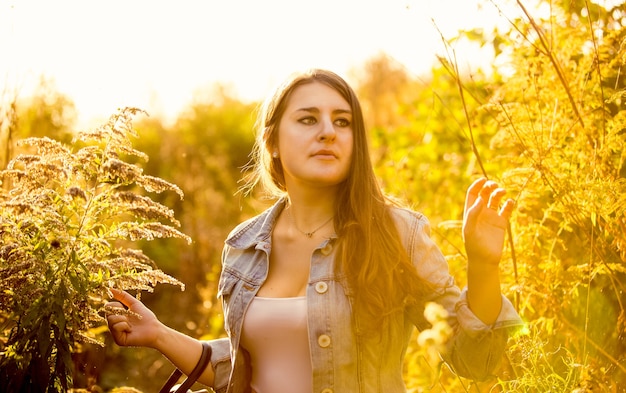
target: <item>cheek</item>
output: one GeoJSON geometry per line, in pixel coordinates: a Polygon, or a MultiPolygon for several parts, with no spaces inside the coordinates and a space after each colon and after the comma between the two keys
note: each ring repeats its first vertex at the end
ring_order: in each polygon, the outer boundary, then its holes
{"type": "Polygon", "coordinates": [[[354,154],[354,150],[355,148],[354,143],[354,139],[352,134],[346,136],[346,140],[344,141],[345,145],[345,150],[349,159],[350,163],[352,161],[354,154]]]}
{"type": "Polygon", "coordinates": [[[281,126],[277,133],[275,137],[275,143],[279,149],[286,150],[284,149],[291,150],[294,146],[303,145],[306,141],[306,133],[302,132],[298,129],[294,127],[285,126],[281,126]]]}
{"type": "Polygon", "coordinates": [[[292,160],[295,156],[297,157],[303,149],[301,146],[302,145],[302,141],[295,138],[281,138],[278,144],[278,150],[282,161],[288,161],[292,160]]]}
{"type": "Polygon", "coordinates": [[[348,175],[350,171],[350,169],[354,160],[354,148],[352,144],[350,143],[351,144],[347,144],[343,154],[344,154],[342,162],[343,162],[342,167],[342,171],[344,175],[348,175]]]}

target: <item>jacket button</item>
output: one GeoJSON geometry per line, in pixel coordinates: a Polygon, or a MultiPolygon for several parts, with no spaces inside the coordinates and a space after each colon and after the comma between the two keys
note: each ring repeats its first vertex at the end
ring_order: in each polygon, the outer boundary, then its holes
{"type": "Polygon", "coordinates": [[[319,393],[333,393],[333,389],[329,388],[326,388],[320,391],[322,392],[319,393]]]}
{"type": "Polygon", "coordinates": [[[318,345],[323,348],[327,348],[331,344],[331,340],[329,336],[325,334],[323,334],[318,337],[318,345]]]}
{"type": "Polygon", "coordinates": [[[325,293],[328,289],[328,285],[326,282],[322,281],[315,283],[315,290],[320,294],[321,294],[325,293]]]}
{"type": "Polygon", "coordinates": [[[321,249],[321,252],[324,256],[328,256],[330,254],[331,254],[333,247],[331,243],[329,242],[321,249]]]}

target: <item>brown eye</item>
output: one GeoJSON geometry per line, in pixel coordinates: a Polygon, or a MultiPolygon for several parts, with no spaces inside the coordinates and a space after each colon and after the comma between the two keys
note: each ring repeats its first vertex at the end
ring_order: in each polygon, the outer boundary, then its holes
{"type": "Polygon", "coordinates": [[[308,116],[310,117],[305,117],[300,119],[299,122],[306,125],[312,125],[316,123],[316,119],[314,117],[308,116]]]}
{"type": "Polygon", "coordinates": [[[340,127],[347,127],[351,125],[350,121],[346,119],[340,118],[335,121],[335,124],[340,127]]]}

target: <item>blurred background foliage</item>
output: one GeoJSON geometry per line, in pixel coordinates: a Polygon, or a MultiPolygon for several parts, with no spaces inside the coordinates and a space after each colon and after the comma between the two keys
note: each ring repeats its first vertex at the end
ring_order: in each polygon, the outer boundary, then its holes
{"type": "MultiPolygon", "coordinates": [[[[528,327],[513,339],[495,379],[478,385],[455,377],[444,367],[428,364],[414,340],[408,350],[405,374],[410,391],[623,392],[626,385],[626,149],[626,79],[626,14],[623,3],[607,9],[585,0],[552,2],[549,16],[542,18],[527,14],[500,30],[459,32],[457,39],[471,40],[478,47],[492,46],[495,57],[493,68],[459,74],[451,40],[447,42],[449,51],[428,75],[415,76],[383,54],[354,69],[350,76],[364,107],[376,171],[386,192],[427,215],[433,224],[433,235],[450,261],[450,268],[461,286],[465,285],[465,260],[460,227],[466,187],[475,178],[484,174],[502,183],[517,202],[502,268],[502,290],[514,302],[528,327]]],[[[268,202],[236,193],[253,141],[253,123],[258,103],[243,103],[217,85],[201,99],[190,104],[171,125],[149,116],[134,124],[141,137],[134,144],[151,158],[144,171],[178,185],[185,192],[185,200],[162,194],[155,198],[173,209],[193,242],[190,246],[179,240],[161,240],[142,247],[161,269],[185,283],[187,290],[162,286],[142,298],[164,323],[196,337],[223,337],[221,307],[215,300],[220,257],[224,237],[238,222],[262,210],[268,202]]],[[[106,348],[83,346],[75,353],[75,387],[107,392],[115,387],[130,386],[146,392],[158,390],[173,367],[154,350],[116,347],[108,337],[106,348]]],[[[5,165],[17,139],[45,135],[63,141],[70,140],[76,115],[70,98],[55,90],[52,82],[43,80],[38,95],[2,108],[0,165],[5,165]]]]}

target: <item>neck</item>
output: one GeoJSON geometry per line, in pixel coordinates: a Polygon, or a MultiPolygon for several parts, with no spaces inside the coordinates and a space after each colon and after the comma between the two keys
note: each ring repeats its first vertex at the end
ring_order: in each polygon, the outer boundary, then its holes
{"type": "Polygon", "coordinates": [[[316,224],[321,225],[322,221],[328,220],[330,217],[334,216],[334,210],[332,206],[325,206],[306,204],[298,204],[288,201],[285,208],[292,215],[299,227],[302,225],[303,229],[307,227],[315,226],[316,224]]]}
{"type": "Polygon", "coordinates": [[[334,232],[332,221],[335,213],[333,204],[330,199],[319,196],[314,199],[299,199],[293,200],[291,194],[284,211],[288,224],[298,236],[302,236],[310,238],[328,234],[334,232]]]}
{"type": "Polygon", "coordinates": [[[287,206],[291,208],[293,213],[297,218],[297,223],[302,225],[319,223],[321,219],[326,219],[334,214],[334,210],[337,193],[337,189],[334,185],[333,187],[308,188],[298,187],[292,187],[288,188],[288,201],[287,206]]]}

